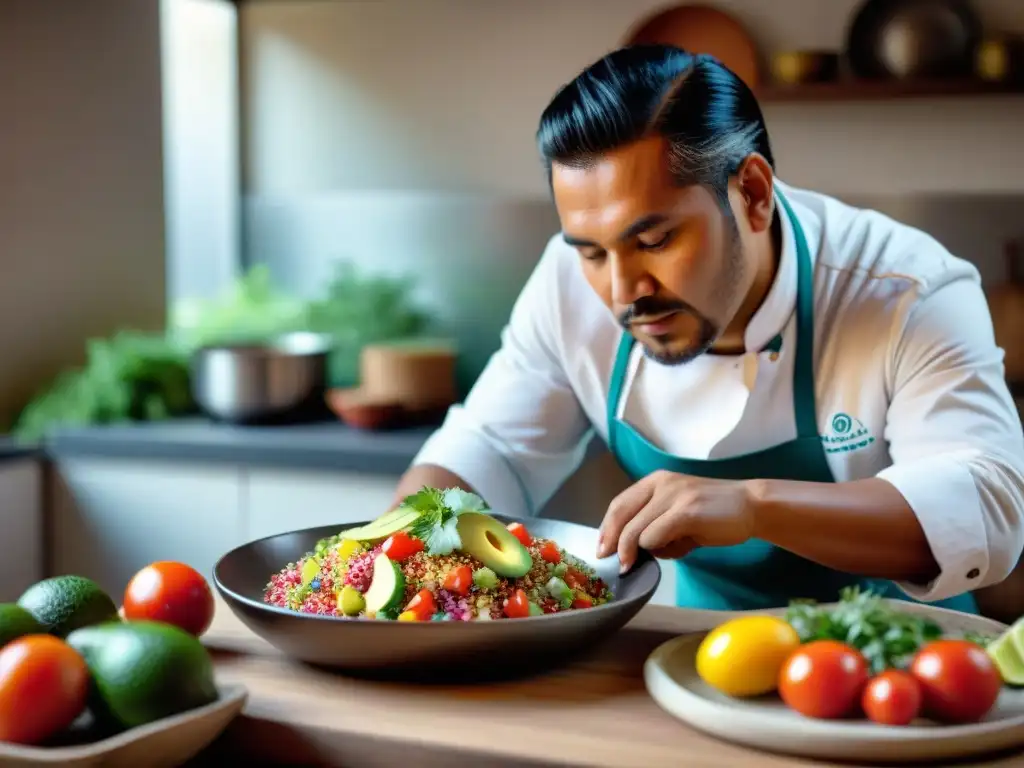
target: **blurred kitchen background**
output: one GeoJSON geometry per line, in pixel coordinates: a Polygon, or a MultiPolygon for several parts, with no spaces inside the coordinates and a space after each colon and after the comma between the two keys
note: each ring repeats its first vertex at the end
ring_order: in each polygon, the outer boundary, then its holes
{"type": "MultiPolygon", "coordinates": [[[[681,39],[742,69],[763,100],[781,179],[885,212],[924,229],[979,267],[991,296],[1010,377],[1024,379],[1024,287],[1013,286],[1009,255],[1024,234],[1024,55],[1024,4],[1017,0],[924,3],[904,0],[718,0],[684,18],[661,0],[428,0],[0,0],[0,424],[14,433],[0,470],[0,585],[13,595],[44,572],[79,572],[118,592],[136,568],[156,559],[183,559],[209,572],[219,555],[245,540],[296,528],[367,519],[384,511],[397,478],[446,404],[466,391],[496,346],[513,301],[557,224],[532,139],[539,113],[557,88],[593,60],[636,34],[681,39]],[[198,412],[189,383],[193,351],[210,341],[266,338],[297,329],[326,334],[335,342],[326,364],[335,410],[310,423],[250,427],[216,422],[198,412]],[[377,419],[386,431],[346,427],[336,412],[363,423],[377,419]]],[[[596,445],[587,463],[543,513],[596,524],[624,479],[596,445]]]]}

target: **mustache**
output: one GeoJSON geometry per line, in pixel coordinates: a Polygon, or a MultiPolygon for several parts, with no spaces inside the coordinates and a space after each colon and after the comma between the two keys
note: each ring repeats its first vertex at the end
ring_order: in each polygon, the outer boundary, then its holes
{"type": "Polygon", "coordinates": [[[704,316],[693,307],[684,301],[676,299],[671,300],[655,297],[644,297],[633,303],[623,312],[618,317],[621,326],[628,329],[637,318],[646,318],[675,312],[686,313],[705,321],[704,316]]]}

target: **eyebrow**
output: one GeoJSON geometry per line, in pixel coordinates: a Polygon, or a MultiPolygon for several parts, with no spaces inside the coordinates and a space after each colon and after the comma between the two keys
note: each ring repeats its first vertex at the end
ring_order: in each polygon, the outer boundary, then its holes
{"type": "MultiPolygon", "coordinates": [[[[622,241],[630,239],[665,223],[669,217],[661,213],[646,215],[638,219],[631,224],[619,235],[618,240],[622,241]]],[[[575,237],[563,231],[563,238],[568,245],[576,247],[599,247],[597,243],[592,241],[575,237]]]]}

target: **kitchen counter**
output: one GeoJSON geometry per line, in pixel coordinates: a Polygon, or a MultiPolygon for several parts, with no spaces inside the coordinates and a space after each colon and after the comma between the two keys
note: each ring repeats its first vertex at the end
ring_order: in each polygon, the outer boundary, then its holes
{"type": "Polygon", "coordinates": [[[177,460],[238,465],[398,475],[404,471],[432,432],[433,427],[377,432],[368,432],[349,428],[337,421],[272,427],[242,427],[216,423],[197,418],[150,423],[139,423],[60,429],[48,436],[44,444],[46,455],[57,460],[80,458],[115,458],[172,461],[177,460]]]}
{"type": "MultiPolygon", "coordinates": [[[[764,753],[716,740],[691,729],[662,711],[646,693],[641,668],[648,654],[667,639],[694,628],[683,611],[649,604],[629,625],[575,665],[537,677],[499,684],[437,687],[378,683],[353,679],[294,663],[251,633],[219,599],[216,618],[204,641],[213,651],[220,681],[246,685],[250,695],[245,710],[211,750],[211,757],[237,758],[279,765],[394,766],[406,761],[420,768],[486,765],[490,768],[537,766],[691,766],[695,768],[789,768],[832,765],[764,753]]],[[[1020,753],[968,764],[979,768],[1020,768],[1024,755],[1020,753]]]]}

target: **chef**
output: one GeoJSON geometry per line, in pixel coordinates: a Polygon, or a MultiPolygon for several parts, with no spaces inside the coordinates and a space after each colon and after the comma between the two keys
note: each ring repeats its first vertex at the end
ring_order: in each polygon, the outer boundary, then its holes
{"type": "Polygon", "coordinates": [[[676,561],[678,606],[715,609],[762,609],[803,597],[832,602],[846,585],[976,613],[972,591],[1001,582],[1014,570],[1024,545],[1024,435],[1008,387],[977,270],[922,232],[815,192],[793,188],[778,180],[765,123],[752,91],[717,61],[669,47],[645,46],[617,50],[594,64],[558,92],[541,117],[537,138],[563,231],[551,240],[515,305],[500,346],[463,404],[453,408],[398,485],[396,499],[426,486],[473,489],[504,515],[533,515],[581,463],[589,437],[596,431],[634,483],[611,503],[600,526],[599,557],[615,555],[628,570],[641,549],[676,561]]]}

